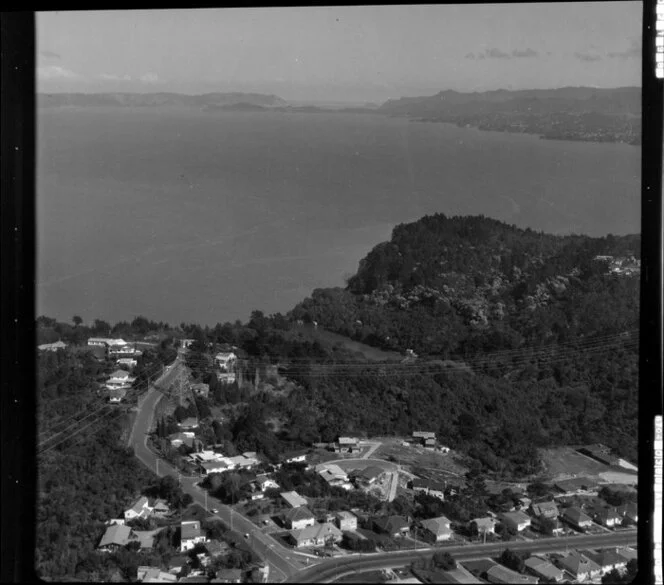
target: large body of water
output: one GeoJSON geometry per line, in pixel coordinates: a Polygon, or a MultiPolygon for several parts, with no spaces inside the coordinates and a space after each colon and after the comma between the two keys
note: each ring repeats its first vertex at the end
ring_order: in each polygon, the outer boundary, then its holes
{"type": "Polygon", "coordinates": [[[251,309],[283,313],[317,287],[340,286],[372,246],[389,238],[393,226],[439,211],[449,215],[482,214],[524,227],[556,233],[613,234],[637,233],[640,228],[640,149],[626,145],[547,141],[532,136],[495,133],[372,115],[245,113],[209,113],[180,109],[87,109],[40,110],[38,114],[38,313],[69,321],[74,314],[113,321],[141,315],[177,324],[183,321],[207,324],[248,318],[251,309]]]}

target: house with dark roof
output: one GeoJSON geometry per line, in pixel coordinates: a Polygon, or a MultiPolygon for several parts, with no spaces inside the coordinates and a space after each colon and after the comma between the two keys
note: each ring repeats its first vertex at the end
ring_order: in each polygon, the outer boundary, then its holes
{"type": "Polygon", "coordinates": [[[620,572],[626,569],[627,559],[621,555],[617,553],[615,548],[613,549],[604,549],[594,553],[584,551],[585,556],[595,562],[600,568],[603,575],[615,569],[620,572]]]}
{"type": "Polygon", "coordinates": [[[438,498],[444,501],[446,488],[444,483],[418,478],[414,478],[411,483],[411,489],[417,492],[421,492],[438,498]]]}
{"type": "Polygon", "coordinates": [[[525,559],[524,564],[526,568],[531,574],[548,582],[561,582],[564,577],[564,571],[554,566],[552,563],[545,559],[535,556],[530,556],[529,558],[525,559]]]}
{"type": "Polygon", "coordinates": [[[630,560],[637,559],[638,554],[636,550],[630,547],[616,547],[616,553],[624,558],[629,562],[630,560]]]}
{"type": "Polygon", "coordinates": [[[376,466],[370,466],[361,470],[355,474],[355,479],[358,484],[364,487],[367,487],[373,484],[379,477],[385,473],[385,471],[383,468],[376,466]]]}
{"type": "Polygon", "coordinates": [[[536,577],[519,573],[497,563],[486,571],[486,579],[491,583],[520,585],[518,584],[529,585],[536,585],[540,580],[536,577]]]}
{"type": "Polygon", "coordinates": [[[122,402],[125,397],[127,393],[127,388],[109,388],[109,402],[117,404],[122,402]]]}
{"type": "Polygon", "coordinates": [[[190,560],[188,556],[184,555],[175,555],[170,558],[168,564],[168,569],[169,573],[174,574],[179,574],[183,567],[187,565],[190,560]]]}
{"type": "Polygon", "coordinates": [[[409,521],[403,516],[392,515],[373,519],[374,530],[379,533],[387,534],[392,537],[397,537],[406,535],[409,531],[409,521]]]}
{"type": "Polygon", "coordinates": [[[302,506],[290,509],[283,516],[283,521],[287,528],[299,530],[315,524],[315,518],[312,512],[307,507],[302,506]]]}
{"type": "Polygon", "coordinates": [[[593,520],[580,509],[576,507],[565,508],[561,518],[567,523],[578,530],[583,531],[587,528],[593,525],[593,520]]]}
{"type": "Polygon", "coordinates": [[[554,491],[558,492],[557,496],[568,496],[580,494],[591,495],[596,495],[598,486],[596,481],[587,477],[579,477],[558,481],[553,485],[554,491]]]}
{"type": "Polygon", "coordinates": [[[181,521],[181,542],[180,551],[183,552],[190,550],[198,543],[205,543],[207,539],[201,528],[199,521],[181,521]]]}
{"type": "Polygon", "coordinates": [[[601,575],[601,568],[596,563],[577,551],[574,551],[569,554],[561,558],[557,559],[557,563],[560,568],[570,573],[573,577],[579,581],[584,581],[588,579],[595,579],[601,575]]]}
{"type": "Polygon", "coordinates": [[[638,511],[637,504],[632,502],[617,507],[617,513],[621,516],[623,524],[634,524],[634,525],[638,523],[638,511]]]}
{"type": "Polygon", "coordinates": [[[499,518],[504,525],[518,532],[523,530],[531,525],[531,517],[520,511],[515,511],[513,512],[500,513],[499,518]]]}
{"type": "Polygon", "coordinates": [[[594,509],[591,513],[592,519],[599,524],[606,527],[611,528],[618,526],[622,523],[622,517],[615,507],[603,507],[594,509]]]}
{"type": "Polygon", "coordinates": [[[595,444],[582,447],[578,449],[578,452],[607,465],[618,465],[619,459],[618,457],[611,454],[611,449],[605,445],[599,444],[595,444]]]}
{"type": "Polygon", "coordinates": [[[552,501],[545,501],[547,502],[531,503],[529,510],[534,518],[544,518],[553,519],[559,517],[559,509],[556,503],[552,501]]]}

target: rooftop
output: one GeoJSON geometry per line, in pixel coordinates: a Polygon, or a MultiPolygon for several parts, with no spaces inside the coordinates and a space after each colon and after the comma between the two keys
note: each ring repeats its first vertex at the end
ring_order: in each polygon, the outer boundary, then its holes
{"type": "Polygon", "coordinates": [[[282,492],[280,495],[291,507],[296,508],[301,506],[305,506],[308,504],[307,500],[294,491],[288,492],[282,492]]]}
{"type": "Polygon", "coordinates": [[[502,565],[496,564],[487,570],[487,575],[500,582],[514,584],[537,584],[539,580],[535,577],[518,573],[502,565]]]}

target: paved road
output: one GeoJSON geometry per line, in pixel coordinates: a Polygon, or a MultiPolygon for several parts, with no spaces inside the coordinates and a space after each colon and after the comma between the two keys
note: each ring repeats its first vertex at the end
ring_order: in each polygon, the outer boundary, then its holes
{"type": "MultiPolygon", "coordinates": [[[[406,565],[412,561],[431,554],[434,549],[420,549],[416,551],[401,551],[350,556],[318,561],[310,560],[283,546],[245,517],[212,497],[207,496],[207,492],[196,486],[199,478],[181,476],[178,470],[156,456],[147,446],[147,440],[151,427],[155,409],[163,394],[151,387],[138,411],[130,437],[130,445],[134,447],[135,456],[147,467],[159,476],[171,475],[179,478],[184,492],[190,494],[196,503],[207,509],[214,508],[219,510],[215,515],[234,530],[248,536],[248,545],[270,565],[270,581],[322,582],[346,573],[385,567],[396,567],[406,565]]],[[[516,550],[527,550],[531,552],[548,552],[565,549],[567,545],[576,548],[600,546],[632,545],[636,543],[636,530],[627,532],[562,538],[541,539],[541,541],[479,544],[443,548],[460,559],[476,558],[500,553],[506,547],[516,550]]],[[[167,385],[176,375],[182,364],[180,354],[178,360],[159,380],[160,385],[167,385]]],[[[364,464],[368,460],[360,459],[364,464]]]]}
{"type": "MultiPolygon", "coordinates": [[[[163,394],[151,387],[137,413],[130,439],[135,455],[143,464],[160,477],[171,475],[179,478],[183,491],[190,494],[196,503],[207,509],[218,509],[216,516],[234,530],[243,534],[248,534],[248,543],[252,550],[267,561],[270,566],[270,580],[284,581],[304,567],[310,566],[314,561],[308,560],[282,545],[270,536],[263,533],[253,522],[219,501],[207,495],[206,491],[196,486],[200,479],[182,476],[177,469],[155,455],[147,446],[147,439],[152,425],[155,409],[163,394]]],[[[159,381],[160,386],[166,386],[177,374],[177,370],[182,367],[178,356],[178,360],[159,381]]]]}
{"type": "MultiPolygon", "coordinates": [[[[449,552],[459,561],[500,555],[505,548],[534,553],[544,553],[576,548],[593,548],[617,546],[634,546],[637,541],[637,531],[631,531],[608,535],[581,535],[569,538],[550,538],[537,541],[481,544],[445,547],[441,550],[449,552]]],[[[329,582],[345,574],[352,574],[373,569],[401,567],[421,558],[429,558],[433,549],[422,549],[415,551],[402,551],[357,555],[351,558],[340,558],[331,560],[312,568],[302,571],[292,579],[292,582],[329,582]]]]}

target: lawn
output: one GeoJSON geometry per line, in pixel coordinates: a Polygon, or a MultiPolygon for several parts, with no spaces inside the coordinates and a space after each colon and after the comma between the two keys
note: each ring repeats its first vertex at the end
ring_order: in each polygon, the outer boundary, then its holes
{"type": "Polygon", "coordinates": [[[577,452],[571,447],[558,447],[560,448],[547,449],[542,451],[542,459],[545,467],[546,479],[549,481],[553,481],[565,479],[576,476],[598,477],[600,473],[610,471],[610,467],[581,454],[577,452]]]}
{"type": "Polygon", "coordinates": [[[310,325],[304,325],[293,328],[290,332],[291,336],[297,338],[299,337],[313,341],[317,341],[322,344],[331,347],[338,345],[349,351],[362,354],[365,359],[373,361],[401,361],[405,357],[397,352],[385,351],[353,340],[347,337],[319,328],[315,328],[310,325]]]}
{"type": "Polygon", "coordinates": [[[440,475],[439,479],[444,479],[450,481],[457,478],[461,480],[468,469],[457,461],[456,456],[451,452],[444,454],[439,451],[431,451],[418,446],[403,446],[403,439],[389,438],[375,440],[382,440],[382,445],[373,453],[372,457],[393,461],[412,470],[416,467],[423,468],[435,475],[440,475]]]}

